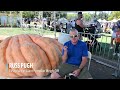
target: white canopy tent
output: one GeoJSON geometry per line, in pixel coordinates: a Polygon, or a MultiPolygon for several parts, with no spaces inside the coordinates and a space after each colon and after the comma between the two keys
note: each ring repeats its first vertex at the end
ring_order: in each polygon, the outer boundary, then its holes
{"type": "Polygon", "coordinates": [[[54,29],[55,35],[54,33],[56,39],[56,11],[54,11],[54,29]]]}
{"type": "Polygon", "coordinates": [[[110,21],[112,22],[117,22],[117,19],[113,19],[113,20],[110,21]]]}
{"type": "Polygon", "coordinates": [[[102,20],[100,19],[98,19],[98,22],[102,22],[102,20]]]}
{"type": "Polygon", "coordinates": [[[60,23],[68,23],[68,20],[65,18],[61,18],[57,21],[60,23]]]}
{"type": "Polygon", "coordinates": [[[47,21],[47,19],[45,18],[43,18],[43,21],[47,21]]]}
{"type": "Polygon", "coordinates": [[[108,21],[104,19],[100,22],[106,23],[104,22],[106,22],[108,21]]]}

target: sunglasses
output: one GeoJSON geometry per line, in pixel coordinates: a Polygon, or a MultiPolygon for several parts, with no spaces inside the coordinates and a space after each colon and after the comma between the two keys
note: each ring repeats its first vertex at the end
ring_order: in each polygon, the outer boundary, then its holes
{"type": "Polygon", "coordinates": [[[79,36],[77,35],[74,35],[70,36],[70,38],[74,38],[79,36]]]}

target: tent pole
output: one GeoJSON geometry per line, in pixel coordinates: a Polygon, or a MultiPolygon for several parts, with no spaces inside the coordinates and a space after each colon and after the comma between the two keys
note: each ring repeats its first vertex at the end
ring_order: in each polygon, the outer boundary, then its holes
{"type": "Polygon", "coordinates": [[[56,39],[56,11],[54,11],[54,29],[55,35],[54,33],[56,39]]]}
{"type": "Polygon", "coordinates": [[[21,29],[22,27],[23,21],[23,17],[22,14],[23,16],[23,11],[20,11],[21,17],[21,29]]]}
{"type": "Polygon", "coordinates": [[[11,19],[10,17],[11,25],[11,29],[12,27],[12,13],[11,15],[12,11],[10,11],[10,15],[11,19]]]}
{"type": "Polygon", "coordinates": [[[42,37],[43,35],[44,30],[43,27],[43,13],[45,12],[41,11],[41,15],[42,25],[42,37]]]}

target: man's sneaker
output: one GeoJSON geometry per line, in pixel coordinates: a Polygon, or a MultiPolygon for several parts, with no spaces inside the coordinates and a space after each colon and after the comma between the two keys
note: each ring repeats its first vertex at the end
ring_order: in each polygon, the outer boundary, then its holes
{"type": "Polygon", "coordinates": [[[113,47],[110,47],[110,49],[113,49],[113,47]]]}
{"type": "Polygon", "coordinates": [[[120,53],[117,53],[117,56],[120,57],[120,53]]]}
{"type": "Polygon", "coordinates": [[[115,54],[117,53],[113,53],[113,56],[117,55],[115,54]]]}

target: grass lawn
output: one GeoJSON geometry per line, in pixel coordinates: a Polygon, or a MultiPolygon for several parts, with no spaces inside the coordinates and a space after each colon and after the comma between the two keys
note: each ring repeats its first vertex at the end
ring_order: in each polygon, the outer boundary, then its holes
{"type": "MultiPolygon", "coordinates": [[[[38,30],[40,31],[36,30],[35,32],[35,29],[27,29],[27,28],[23,30],[24,29],[18,28],[0,28],[0,35],[5,36],[12,36],[22,34],[34,34],[47,35],[53,35],[56,33],[53,31],[46,30],[40,29],[38,30]]],[[[60,32],[56,32],[57,36],[59,33],[60,32]]]]}

